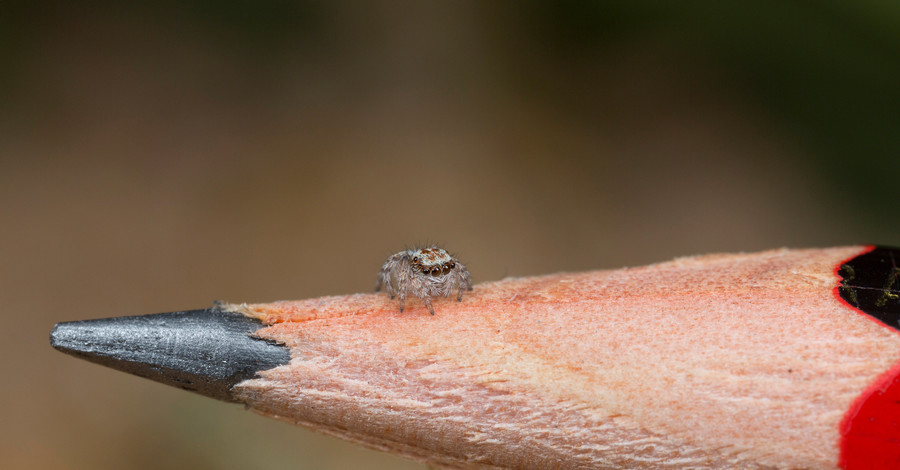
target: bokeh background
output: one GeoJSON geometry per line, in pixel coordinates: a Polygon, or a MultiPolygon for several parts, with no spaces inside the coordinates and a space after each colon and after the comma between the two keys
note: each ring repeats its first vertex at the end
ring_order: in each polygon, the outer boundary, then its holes
{"type": "Polygon", "coordinates": [[[425,468],[417,463],[373,452],[220,403],[71,358],[50,349],[47,334],[58,321],[202,308],[217,300],[256,302],[370,291],[382,260],[405,245],[437,240],[467,262],[477,282],[560,271],[619,268],[700,253],[868,243],[900,245],[897,181],[900,174],[900,2],[773,2],[352,2],[183,0],[146,2],[7,1],[0,3],[0,361],[0,454],[3,468],[50,469],[425,468]]]}

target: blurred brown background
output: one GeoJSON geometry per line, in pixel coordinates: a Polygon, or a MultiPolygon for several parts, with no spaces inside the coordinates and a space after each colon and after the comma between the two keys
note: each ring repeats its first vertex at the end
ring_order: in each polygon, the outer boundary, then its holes
{"type": "Polygon", "coordinates": [[[701,253],[864,243],[900,244],[896,182],[900,169],[900,9],[892,2],[753,2],[725,7],[716,2],[433,2],[181,1],[80,5],[76,2],[1,2],[0,11],[0,283],[3,384],[0,453],[3,468],[51,469],[156,468],[417,468],[421,465],[340,442],[220,403],[64,356],[48,347],[48,332],[59,321],[202,308],[216,299],[253,302],[370,291],[383,258],[408,244],[438,240],[468,263],[476,282],[559,271],[617,268],[701,253]]]}

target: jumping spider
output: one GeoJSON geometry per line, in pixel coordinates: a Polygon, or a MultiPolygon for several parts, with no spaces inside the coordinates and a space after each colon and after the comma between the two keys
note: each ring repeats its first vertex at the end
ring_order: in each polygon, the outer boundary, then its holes
{"type": "Polygon", "coordinates": [[[472,290],[470,276],[466,267],[445,250],[436,246],[426,248],[405,250],[390,256],[382,267],[377,279],[375,291],[379,291],[383,286],[393,299],[398,295],[400,311],[404,310],[407,294],[420,298],[433,316],[432,297],[449,297],[453,290],[457,290],[457,300],[461,301],[465,290],[472,290]]]}

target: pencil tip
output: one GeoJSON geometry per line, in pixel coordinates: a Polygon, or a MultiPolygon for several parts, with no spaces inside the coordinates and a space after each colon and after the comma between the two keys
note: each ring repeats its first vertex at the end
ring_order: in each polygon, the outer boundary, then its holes
{"type": "Polygon", "coordinates": [[[51,346],[60,351],[92,362],[225,401],[236,402],[230,389],[239,382],[254,377],[255,373],[289,363],[290,355],[286,347],[250,336],[264,326],[260,321],[211,307],[210,309],[60,323],[55,325],[50,335],[51,346]]]}

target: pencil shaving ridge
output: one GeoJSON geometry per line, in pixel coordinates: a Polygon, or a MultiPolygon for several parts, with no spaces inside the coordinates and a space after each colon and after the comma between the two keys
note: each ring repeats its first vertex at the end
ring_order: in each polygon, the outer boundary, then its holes
{"type": "Polygon", "coordinates": [[[818,250],[776,250],[762,253],[684,258],[641,268],[516,279],[480,284],[464,303],[446,302],[432,318],[423,307],[399,314],[384,298],[365,294],[246,306],[244,311],[270,325],[256,334],[288,344],[295,360],[235,386],[235,393],[257,410],[378,447],[392,446],[409,455],[444,465],[476,466],[597,468],[639,468],[674,463],[697,468],[833,468],[837,461],[838,423],[850,402],[878,375],[900,359],[899,338],[848,312],[831,294],[837,280],[832,268],[861,247],[818,250]],[[874,365],[868,373],[860,373],[862,363],[874,365]],[[822,377],[829,377],[829,386],[822,389],[822,377]]]}

